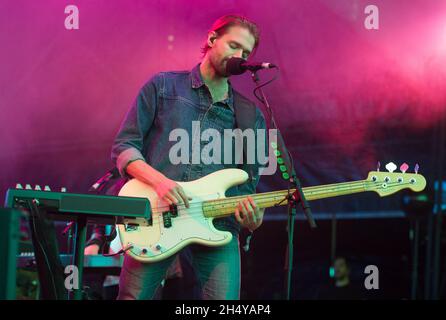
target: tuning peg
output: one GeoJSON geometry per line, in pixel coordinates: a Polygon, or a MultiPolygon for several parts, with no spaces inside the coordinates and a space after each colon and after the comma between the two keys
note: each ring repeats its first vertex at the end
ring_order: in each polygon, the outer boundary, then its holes
{"type": "Polygon", "coordinates": [[[18,189],[23,189],[23,186],[19,183],[17,183],[15,188],[18,189]]]}
{"type": "Polygon", "coordinates": [[[415,166],[414,170],[416,175],[417,173],[418,175],[419,167],[420,169],[418,162],[415,166]]]}
{"type": "Polygon", "coordinates": [[[379,172],[380,170],[381,163],[378,161],[377,166],[377,170],[375,171],[379,172]]]}
{"type": "Polygon", "coordinates": [[[45,185],[44,190],[45,191],[51,191],[50,187],[47,185],[45,185]]]}
{"type": "Polygon", "coordinates": [[[32,190],[31,185],[30,184],[26,184],[25,187],[26,190],[32,190]]]}
{"type": "Polygon", "coordinates": [[[403,173],[404,173],[409,169],[409,165],[407,163],[403,163],[400,167],[400,171],[403,173]]]}
{"type": "Polygon", "coordinates": [[[41,189],[40,185],[35,185],[35,186],[34,190],[37,191],[41,191],[41,189]]]}
{"type": "Polygon", "coordinates": [[[395,171],[397,168],[397,167],[393,162],[389,162],[391,163],[386,164],[385,168],[391,173],[395,171]]]}

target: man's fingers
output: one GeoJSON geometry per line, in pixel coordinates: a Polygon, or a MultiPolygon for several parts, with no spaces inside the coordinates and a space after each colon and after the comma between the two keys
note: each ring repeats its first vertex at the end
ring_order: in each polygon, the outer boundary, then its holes
{"type": "Polygon", "coordinates": [[[243,223],[243,221],[240,216],[240,213],[238,208],[236,208],[235,211],[235,216],[237,221],[241,224],[243,223]]]}
{"type": "Polygon", "coordinates": [[[177,191],[180,196],[182,200],[185,204],[186,207],[189,208],[189,198],[185,193],[181,186],[178,186],[177,191]]]}
{"type": "Polygon", "coordinates": [[[248,199],[249,203],[250,201],[251,206],[254,210],[255,212],[257,208],[257,205],[252,197],[249,196],[248,199]]]}
{"type": "Polygon", "coordinates": [[[253,208],[252,208],[249,200],[245,199],[244,201],[243,199],[243,204],[245,208],[247,213],[247,217],[248,223],[252,223],[253,221],[255,224],[256,218],[255,213],[253,208]]]}
{"type": "Polygon", "coordinates": [[[248,199],[250,203],[252,208],[253,208],[255,219],[256,217],[256,221],[259,220],[261,213],[261,209],[259,208],[258,207],[253,198],[249,196],[248,199]]]}
{"type": "Polygon", "coordinates": [[[240,211],[242,220],[246,220],[248,215],[248,213],[245,207],[242,202],[241,200],[238,205],[239,213],[240,211]]]}
{"type": "Polygon", "coordinates": [[[164,199],[163,200],[168,203],[169,206],[173,204],[175,204],[176,199],[171,193],[167,193],[164,197],[164,199]]]}
{"type": "MultiPolygon", "coordinates": [[[[164,203],[163,206],[167,207],[166,208],[166,209],[170,207],[173,203],[171,199],[167,196],[169,195],[165,195],[162,199],[164,203]]],[[[160,208],[162,208],[161,206],[160,208]]]]}
{"type": "Polygon", "coordinates": [[[179,205],[179,204],[183,203],[183,199],[181,195],[178,191],[177,189],[173,189],[171,192],[174,196],[176,201],[175,204],[175,205],[179,205]]]}
{"type": "Polygon", "coordinates": [[[261,223],[262,219],[261,217],[264,209],[259,209],[256,205],[253,199],[248,197],[238,203],[235,209],[235,217],[238,222],[244,227],[251,229],[249,230],[256,230],[261,223]]]}

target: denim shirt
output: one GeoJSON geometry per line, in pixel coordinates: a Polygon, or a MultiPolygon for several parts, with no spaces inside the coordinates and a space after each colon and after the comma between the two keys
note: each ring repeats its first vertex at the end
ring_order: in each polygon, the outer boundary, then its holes
{"type": "MultiPolygon", "coordinates": [[[[231,161],[232,164],[225,164],[223,160],[218,163],[204,164],[201,158],[198,164],[192,161],[193,145],[201,151],[210,141],[201,141],[201,133],[207,129],[212,128],[218,130],[223,138],[223,129],[235,129],[234,95],[239,93],[235,91],[229,83],[228,99],[213,104],[211,95],[201,76],[199,64],[190,71],[168,72],[162,72],[155,75],[143,86],[123,121],[113,144],[111,158],[123,178],[127,178],[126,167],[132,161],[140,159],[145,161],[170,179],[177,181],[188,181],[195,180],[218,170],[229,168],[236,168],[240,166],[231,161]],[[169,157],[169,151],[178,141],[169,141],[169,136],[173,129],[184,129],[190,137],[189,150],[189,161],[185,163],[173,164],[169,157]],[[192,129],[192,121],[199,121],[200,131],[192,129]]],[[[226,196],[234,196],[254,193],[259,178],[257,166],[248,182],[231,188],[226,192],[226,196]]],[[[235,233],[240,231],[240,226],[233,216],[214,220],[215,227],[235,233]]],[[[249,101],[256,110],[255,129],[265,129],[265,120],[262,113],[253,103],[249,101]]],[[[244,103],[249,100],[243,98],[244,103]]]]}

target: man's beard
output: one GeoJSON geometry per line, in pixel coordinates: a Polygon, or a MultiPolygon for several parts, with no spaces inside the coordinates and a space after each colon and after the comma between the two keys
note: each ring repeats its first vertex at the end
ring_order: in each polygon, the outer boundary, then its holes
{"type": "Polygon", "coordinates": [[[226,65],[228,58],[226,58],[220,61],[221,62],[217,61],[213,62],[213,65],[214,69],[219,76],[222,77],[228,78],[231,75],[227,73],[226,69],[226,65]]]}

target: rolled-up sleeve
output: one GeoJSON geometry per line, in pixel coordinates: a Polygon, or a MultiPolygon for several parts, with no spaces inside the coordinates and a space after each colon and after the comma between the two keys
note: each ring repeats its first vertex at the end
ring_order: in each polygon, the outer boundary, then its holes
{"type": "Polygon", "coordinates": [[[112,162],[116,165],[122,177],[127,177],[126,170],[129,163],[136,160],[141,160],[145,161],[144,152],[144,139],[152,126],[153,122],[155,118],[158,98],[157,95],[158,90],[157,81],[158,76],[154,76],[142,87],[136,98],[127,113],[120,127],[113,143],[111,155],[112,162]]]}

